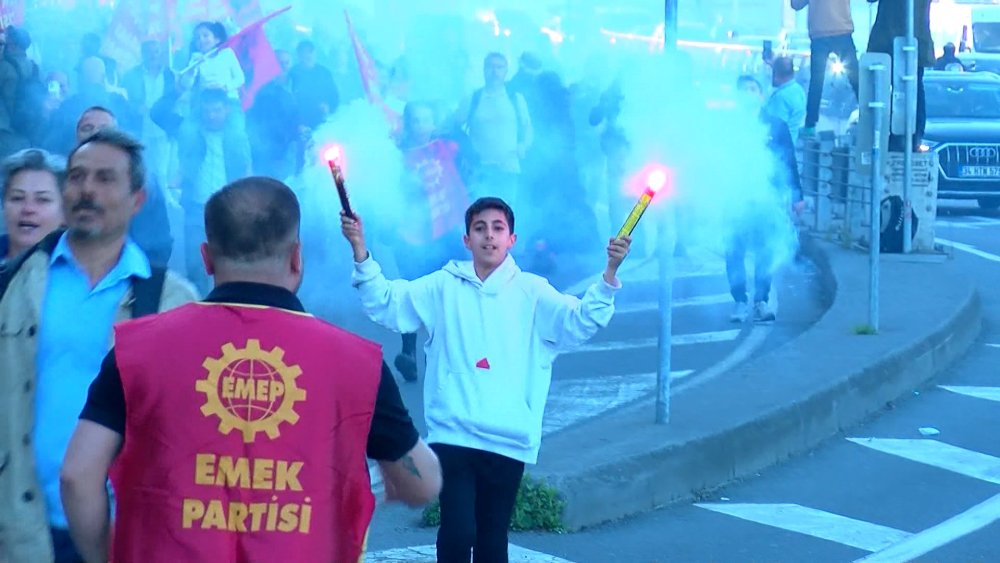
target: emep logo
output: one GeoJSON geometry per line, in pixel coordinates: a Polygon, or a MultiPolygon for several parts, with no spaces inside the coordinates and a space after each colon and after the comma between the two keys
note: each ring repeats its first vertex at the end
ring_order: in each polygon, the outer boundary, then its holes
{"type": "Polygon", "coordinates": [[[984,160],[998,160],[1000,157],[1000,152],[996,146],[976,146],[968,148],[968,158],[979,161],[984,160]]]}

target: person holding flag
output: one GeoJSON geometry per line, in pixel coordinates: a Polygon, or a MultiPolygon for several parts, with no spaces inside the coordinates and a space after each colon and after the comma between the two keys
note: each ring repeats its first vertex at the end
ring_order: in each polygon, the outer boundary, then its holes
{"type": "Polygon", "coordinates": [[[208,89],[223,89],[229,98],[237,102],[239,101],[240,89],[244,86],[246,79],[238,58],[231,48],[219,46],[229,38],[224,26],[217,22],[202,22],[196,26],[191,44],[191,56],[189,65],[182,77],[183,84],[189,88],[193,87],[197,90],[208,89]]]}

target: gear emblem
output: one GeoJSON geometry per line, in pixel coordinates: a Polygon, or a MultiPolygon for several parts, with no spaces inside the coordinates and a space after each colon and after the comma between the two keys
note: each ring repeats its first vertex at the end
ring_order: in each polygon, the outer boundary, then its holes
{"type": "Polygon", "coordinates": [[[294,425],[300,418],[294,409],[295,403],[306,399],[306,391],[297,387],[296,380],[303,372],[298,365],[287,365],[284,361],[284,350],[279,347],[264,352],[258,339],[248,339],[245,348],[239,349],[231,342],[224,345],[219,358],[206,358],[202,364],[208,373],[206,379],[196,381],[196,390],[205,394],[206,400],[200,411],[207,417],[216,416],[219,420],[219,432],[227,435],[235,429],[241,432],[244,443],[252,443],[259,432],[265,432],[270,440],[281,436],[279,427],[282,422],[294,425]]]}

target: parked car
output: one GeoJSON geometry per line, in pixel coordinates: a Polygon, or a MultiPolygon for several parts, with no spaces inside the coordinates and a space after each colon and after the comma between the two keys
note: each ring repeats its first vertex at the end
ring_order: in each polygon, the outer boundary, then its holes
{"type": "Polygon", "coordinates": [[[935,151],[939,158],[939,174],[938,191],[940,199],[956,199],[977,200],[982,209],[1000,209],[1000,76],[989,72],[948,72],[927,70],[924,77],[927,122],[922,149],[935,151]]]}

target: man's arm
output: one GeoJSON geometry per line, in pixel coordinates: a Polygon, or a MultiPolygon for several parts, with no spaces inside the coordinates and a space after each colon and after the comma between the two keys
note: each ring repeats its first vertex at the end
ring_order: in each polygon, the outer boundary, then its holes
{"type": "Polygon", "coordinates": [[[439,464],[434,454],[420,438],[401,396],[394,377],[388,366],[383,362],[377,396],[367,446],[367,456],[378,461],[385,486],[387,500],[403,502],[411,506],[426,504],[438,494],[441,484],[441,472],[439,464]]]}
{"type": "MultiPolygon", "coordinates": [[[[791,6],[794,10],[798,11],[804,9],[809,4],[809,0],[791,0],[791,6]]],[[[874,0],[869,0],[870,2],[874,0]]]]}
{"type": "Polygon", "coordinates": [[[110,511],[106,483],[109,469],[122,444],[122,436],[108,428],[87,420],[81,420],[70,442],[60,476],[61,497],[67,518],[71,536],[83,560],[89,563],[104,563],[108,561],[110,533],[110,511]]]}
{"type": "Polygon", "coordinates": [[[442,484],[442,477],[440,464],[436,455],[423,440],[418,440],[417,444],[398,461],[380,461],[379,465],[385,486],[387,500],[402,502],[412,507],[422,506],[432,501],[440,492],[442,484]]]}
{"type": "Polygon", "coordinates": [[[517,101],[516,113],[519,124],[519,129],[521,133],[518,143],[519,158],[523,158],[525,154],[532,145],[534,136],[530,113],[525,100],[523,96],[519,93],[514,96],[517,101]]]}
{"type": "Polygon", "coordinates": [[[372,259],[366,245],[361,218],[356,215],[354,219],[342,213],[342,232],[351,245],[356,269],[352,275],[352,285],[359,290],[363,310],[371,320],[391,330],[402,333],[411,333],[433,324],[433,312],[434,274],[413,281],[399,280],[390,281],[384,276],[378,263],[372,259]]]}
{"type": "Polygon", "coordinates": [[[784,180],[790,189],[792,203],[797,203],[803,200],[801,184],[797,163],[795,144],[790,134],[787,124],[779,120],[772,120],[771,126],[775,156],[779,159],[780,165],[784,172],[784,180]]]}

